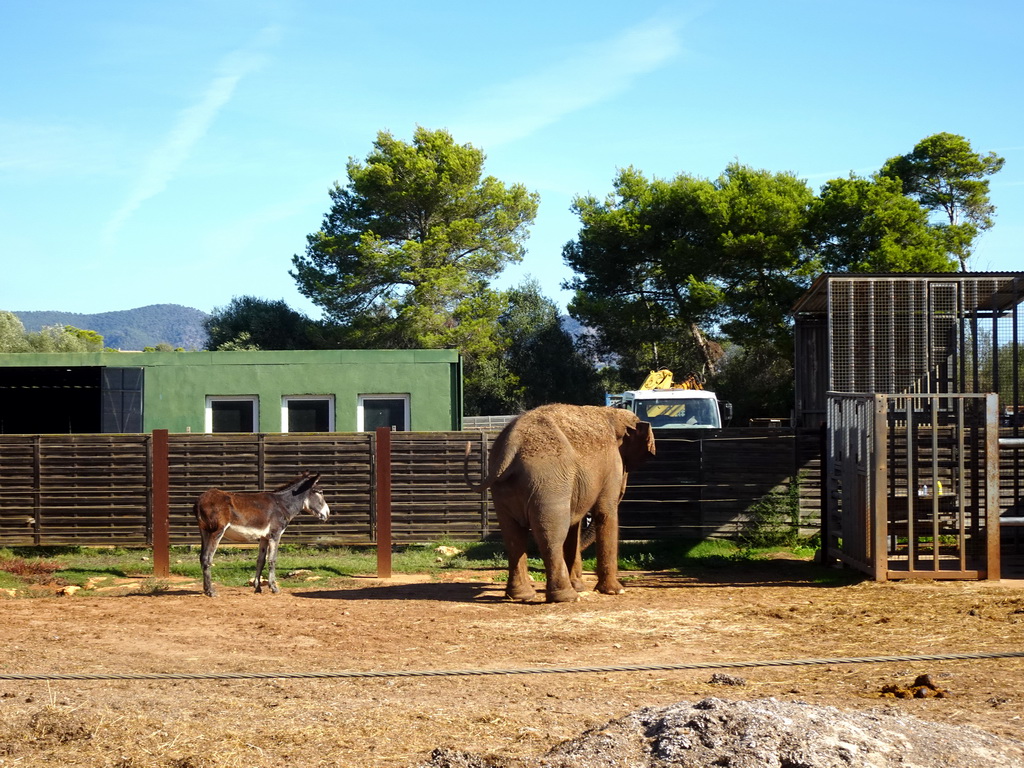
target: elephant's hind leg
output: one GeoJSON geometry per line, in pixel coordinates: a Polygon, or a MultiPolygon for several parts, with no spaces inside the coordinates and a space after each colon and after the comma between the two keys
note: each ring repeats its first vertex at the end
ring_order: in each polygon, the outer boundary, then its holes
{"type": "Polygon", "coordinates": [[[585,592],[586,588],[582,578],[582,546],[580,539],[582,526],[582,522],[570,527],[563,549],[564,560],[569,570],[570,583],[577,592],[585,592]]]}
{"type": "Polygon", "coordinates": [[[579,600],[579,595],[572,582],[569,570],[575,563],[575,553],[571,564],[566,562],[566,543],[570,530],[568,509],[554,506],[546,508],[541,507],[531,519],[534,537],[545,565],[546,575],[546,602],[571,602],[579,600]]]}
{"type": "Polygon", "coordinates": [[[523,601],[533,601],[536,597],[536,591],[527,569],[527,547],[529,532],[528,528],[520,524],[509,514],[498,508],[496,510],[509,564],[508,578],[505,592],[508,599],[523,601]]]}
{"type": "Polygon", "coordinates": [[[623,594],[626,590],[618,578],[618,534],[617,513],[614,509],[612,514],[605,514],[595,515],[595,519],[597,542],[597,560],[596,571],[598,580],[595,590],[603,594],[614,595],[623,594]]]}

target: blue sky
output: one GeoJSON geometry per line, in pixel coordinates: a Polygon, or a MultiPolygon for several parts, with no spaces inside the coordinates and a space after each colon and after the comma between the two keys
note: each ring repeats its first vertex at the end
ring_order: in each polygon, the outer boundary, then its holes
{"type": "Polygon", "coordinates": [[[819,0],[688,2],[344,2],[340,0],[94,0],[0,0],[0,309],[102,312],[170,302],[209,311],[243,294],[284,301],[300,311],[318,315],[287,273],[329,208],[328,189],[344,177],[347,158],[365,158],[379,129],[409,141],[416,125],[447,130],[487,153],[486,172],[508,183],[519,182],[542,197],[524,262],[505,271],[500,286],[535,276],[545,294],[564,306],[562,247],[580,228],[570,208],[574,195],[609,193],[616,169],[632,165],[650,176],[669,178],[681,172],[714,178],[732,161],[772,171],[793,171],[816,190],[830,178],[869,174],[928,135],[943,131],[964,135],[978,152],[996,151],[1007,165],[991,182],[998,223],[980,240],[972,266],[977,271],[1024,270],[1024,57],[1020,56],[1024,5],[1015,1],[871,0],[844,3],[819,0]]]}

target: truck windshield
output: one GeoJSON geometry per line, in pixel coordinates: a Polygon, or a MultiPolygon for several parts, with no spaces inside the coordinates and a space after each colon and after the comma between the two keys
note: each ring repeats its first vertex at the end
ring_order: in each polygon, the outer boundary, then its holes
{"type": "Polygon", "coordinates": [[[636,401],[636,411],[638,416],[656,428],[719,428],[720,424],[716,403],[709,399],[680,399],[659,398],[636,401]]]}

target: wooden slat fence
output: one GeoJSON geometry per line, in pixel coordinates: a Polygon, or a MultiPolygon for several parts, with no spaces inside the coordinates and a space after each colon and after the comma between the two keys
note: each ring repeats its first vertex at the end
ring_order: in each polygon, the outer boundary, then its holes
{"type": "Polygon", "coordinates": [[[480,457],[484,439],[471,433],[426,433],[396,432],[392,435],[392,534],[395,542],[411,542],[446,538],[464,540],[480,540],[499,530],[490,504],[485,504],[480,495],[471,492],[464,479],[465,449],[468,438],[474,448],[471,466],[472,482],[480,482],[482,467],[480,457]],[[424,538],[423,531],[431,531],[430,535],[424,538]]]}
{"type": "Polygon", "coordinates": [[[288,434],[251,435],[199,434],[177,434],[169,436],[171,543],[176,544],[197,543],[198,537],[192,507],[197,496],[213,486],[232,491],[276,488],[306,469],[322,473],[322,485],[332,511],[331,519],[323,523],[309,516],[299,516],[289,528],[287,541],[369,543],[373,542],[372,496],[373,478],[372,433],[288,434]]]}
{"type": "MultiPolygon", "coordinates": [[[[658,429],[658,456],[632,475],[620,512],[623,539],[733,537],[746,521],[750,505],[774,489],[783,490],[798,476],[802,525],[808,533],[819,527],[821,503],[820,431],[735,428],[694,438],[658,429]]],[[[0,435],[0,545],[102,545],[149,546],[152,542],[152,435],[0,435]]],[[[235,435],[177,434],[169,436],[170,541],[174,544],[199,543],[191,508],[196,495],[213,486],[234,490],[277,487],[305,468],[320,472],[333,515],[325,524],[303,514],[290,527],[285,540],[295,543],[368,544],[376,542],[374,433],[235,435]]],[[[477,540],[500,535],[488,494],[474,494],[465,486],[463,471],[466,442],[471,444],[468,471],[474,482],[483,476],[487,451],[497,431],[431,433],[395,432],[392,436],[392,471],[393,541],[404,544],[442,539],[477,540]]],[[[1021,515],[1024,479],[1023,449],[1002,449],[1000,465],[1000,505],[1006,515],[1021,515]]]]}
{"type": "Polygon", "coordinates": [[[697,539],[712,537],[736,537],[747,522],[751,505],[771,492],[786,493],[794,479],[798,478],[800,516],[804,532],[811,533],[818,528],[820,519],[820,434],[816,431],[797,432],[787,429],[757,428],[738,428],[709,432],[699,435],[669,429],[655,430],[658,455],[630,477],[629,487],[620,506],[620,524],[623,539],[648,539],[675,536],[697,539]]]}
{"type": "Polygon", "coordinates": [[[148,514],[150,494],[150,435],[73,435],[63,436],[0,436],[0,544],[75,543],[79,541],[106,541],[112,543],[147,543],[151,533],[148,514]]]}
{"type": "MultiPolygon", "coordinates": [[[[0,545],[103,545],[146,546],[152,542],[152,435],[0,435],[0,545]]],[[[658,456],[633,475],[621,508],[622,538],[734,536],[742,527],[749,505],[773,489],[785,489],[798,473],[805,527],[816,528],[820,506],[817,432],[797,433],[787,429],[732,429],[690,438],[671,430],[657,430],[658,456]]],[[[232,490],[275,488],[306,468],[320,473],[333,516],[324,524],[302,515],[290,527],[286,540],[295,543],[369,544],[376,541],[374,433],[232,435],[176,434],[167,436],[171,544],[194,544],[199,541],[191,509],[195,497],[212,486],[232,490]]],[[[394,543],[497,537],[499,533],[489,495],[473,494],[464,483],[465,445],[471,443],[467,473],[477,483],[484,473],[486,454],[497,430],[486,432],[392,433],[392,533],[394,543]]]]}

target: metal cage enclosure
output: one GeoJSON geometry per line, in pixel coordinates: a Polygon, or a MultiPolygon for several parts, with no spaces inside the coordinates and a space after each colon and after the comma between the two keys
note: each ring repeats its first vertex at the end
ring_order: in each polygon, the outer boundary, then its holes
{"type": "Polygon", "coordinates": [[[806,428],[825,425],[827,436],[823,535],[824,552],[879,579],[915,577],[944,578],[1000,578],[1000,542],[1005,530],[1022,522],[1022,406],[1020,344],[1024,328],[1024,273],[944,273],[867,275],[831,274],[820,276],[795,306],[795,424],[806,428]]]}

